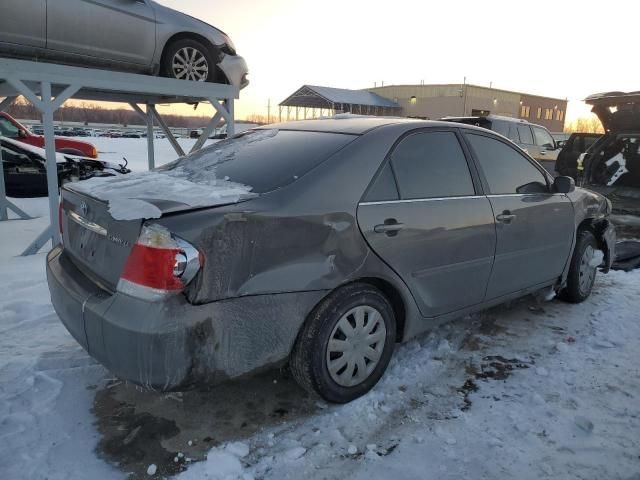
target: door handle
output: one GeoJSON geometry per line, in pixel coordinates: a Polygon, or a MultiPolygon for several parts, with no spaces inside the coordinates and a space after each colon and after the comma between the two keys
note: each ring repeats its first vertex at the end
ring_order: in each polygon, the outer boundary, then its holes
{"type": "Polygon", "coordinates": [[[496,218],[497,221],[502,223],[509,224],[518,217],[516,216],[518,215],[512,214],[508,211],[504,211],[501,215],[500,213],[496,218]]]}
{"type": "Polygon", "coordinates": [[[547,152],[545,151],[540,151],[539,153],[540,155],[545,156],[547,152]]]}
{"type": "Polygon", "coordinates": [[[393,236],[397,235],[398,231],[404,229],[404,224],[398,223],[394,221],[394,223],[390,223],[392,222],[376,225],[374,228],[374,232],[379,233],[384,233],[389,236],[393,236]]]}

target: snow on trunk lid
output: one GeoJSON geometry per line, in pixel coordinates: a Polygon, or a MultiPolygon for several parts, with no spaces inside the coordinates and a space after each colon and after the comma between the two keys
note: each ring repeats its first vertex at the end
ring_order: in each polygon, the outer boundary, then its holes
{"type": "Polygon", "coordinates": [[[158,202],[170,202],[183,205],[187,208],[209,207],[238,202],[253,195],[250,187],[225,180],[212,179],[205,184],[196,183],[178,176],[156,171],[149,171],[107,178],[95,178],[67,186],[68,189],[103,201],[108,204],[108,213],[116,220],[131,220],[160,218],[163,212],[157,205],[158,202]]]}

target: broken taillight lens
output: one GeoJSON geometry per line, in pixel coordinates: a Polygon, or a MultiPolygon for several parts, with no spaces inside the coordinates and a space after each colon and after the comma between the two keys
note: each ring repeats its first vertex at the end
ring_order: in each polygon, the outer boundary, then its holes
{"type": "Polygon", "coordinates": [[[201,265],[199,252],[187,242],[173,235],[164,227],[154,224],[143,226],[140,236],[132,249],[118,283],[117,290],[122,293],[147,300],[154,301],[160,300],[168,296],[182,292],[186,286],[195,276],[201,265]]]}

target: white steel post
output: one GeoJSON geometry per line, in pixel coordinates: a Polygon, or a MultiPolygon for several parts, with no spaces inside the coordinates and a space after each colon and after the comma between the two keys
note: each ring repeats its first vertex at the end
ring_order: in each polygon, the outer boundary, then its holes
{"type": "Polygon", "coordinates": [[[148,159],[148,167],[151,171],[155,166],[154,134],[154,116],[152,106],[151,104],[147,104],[146,110],[147,118],[147,137],[148,159]]]}
{"type": "Polygon", "coordinates": [[[59,230],[55,227],[58,225],[59,193],[58,175],[56,157],[54,130],[54,106],[52,103],[51,82],[41,82],[41,94],[45,143],[47,180],[49,205],[50,227],[52,246],[56,246],[60,241],[59,230]]]}

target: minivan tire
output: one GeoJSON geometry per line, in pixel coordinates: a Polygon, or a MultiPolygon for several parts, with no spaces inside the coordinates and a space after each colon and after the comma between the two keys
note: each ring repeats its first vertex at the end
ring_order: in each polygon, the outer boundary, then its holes
{"type": "Polygon", "coordinates": [[[393,308],[388,299],[377,288],[365,283],[355,283],[343,287],[333,292],[320,302],[309,315],[296,341],[290,359],[290,368],[294,378],[300,386],[332,403],[347,403],[365,394],[377,383],[384,373],[389,363],[395,346],[396,330],[396,321],[393,308]],[[340,384],[335,369],[331,374],[329,370],[330,357],[335,354],[338,360],[343,356],[348,363],[342,370],[342,376],[354,382],[354,384],[340,384]],[[368,352],[378,349],[379,357],[375,366],[369,366],[375,362],[358,354],[363,347],[368,352]],[[351,353],[342,351],[342,355],[330,350],[329,341],[334,340],[333,345],[349,345],[351,353]],[[338,323],[347,320],[353,329],[351,338],[344,335],[338,323]],[[360,359],[359,365],[366,365],[365,376],[368,369],[373,369],[365,378],[358,380],[359,370],[354,359],[360,359]],[[378,332],[377,338],[384,339],[384,346],[377,343],[366,344],[378,332]],[[360,315],[362,323],[361,327],[355,315],[360,315]],[[373,330],[366,332],[373,324],[373,330]],[[337,339],[342,335],[345,339],[337,339]]]}
{"type": "Polygon", "coordinates": [[[597,268],[590,265],[585,265],[585,256],[589,250],[595,251],[599,250],[597,241],[593,233],[589,230],[584,229],[577,232],[576,244],[571,261],[566,286],[560,293],[559,298],[570,303],[580,303],[586,300],[590,296],[595,280],[597,268]],[[588,275],[587,279],[584,275],[588,275]]]}

